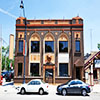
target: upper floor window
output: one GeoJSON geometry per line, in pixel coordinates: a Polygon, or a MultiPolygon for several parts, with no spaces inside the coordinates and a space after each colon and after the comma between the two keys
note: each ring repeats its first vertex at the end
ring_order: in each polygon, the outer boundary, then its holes
{"type": "Polygon", "coordinates": [[[23,40],[19,40],[19,52],[23,52],[23,40]]]}
{"type": "Polygon", "coordinates": [[[45,51],[46,53],[50,52],[54,52],[54,41],[45,41],[45,51]]]}
{"type": "Polygon", "coordinates": [[[68,41],[59,41],[59,52],[62,53],[68,52],[68,41]]]}
{"type": "Polygon", "coordinates": [[[75,42],[76,52],[80,52],[80,40],[76,40],[75,42]]]}
{"type": "Polygon", "coordinates": [[[31,41],[31,53],[35,52],[39,52],[39,41],[31,41]]]}

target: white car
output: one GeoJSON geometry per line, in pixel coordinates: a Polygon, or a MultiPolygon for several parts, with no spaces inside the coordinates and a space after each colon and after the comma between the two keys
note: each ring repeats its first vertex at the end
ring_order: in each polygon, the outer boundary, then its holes
{"type": "Polygon", "coordinates": [[[37,92],[41,95],[43,95],[44,92],[48,92],[48,89],[49,85],[41,80],[39,79],[34,79],[36,80],[32,80],[26,84],[22,84],[18,89],[18,90],[21,94],[25,94],[27,92],[37,92]]]}

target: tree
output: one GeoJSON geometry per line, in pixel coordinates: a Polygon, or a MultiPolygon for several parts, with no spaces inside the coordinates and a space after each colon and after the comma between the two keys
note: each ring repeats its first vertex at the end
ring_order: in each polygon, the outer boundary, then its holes
{"type": "Polygon", "coordinates": [[[11,61],[9,58],[9,46],[6,47],[6,49],[3,45],[2,50],[2,70],[10,70],[10,64],[12,61],[12,65],[14,69],[14,59],[11,61]]]}
{"type": "Polygon", "coordinates": [[[100,51],[100,44],[98,44],[98,48],[100,51]]]}

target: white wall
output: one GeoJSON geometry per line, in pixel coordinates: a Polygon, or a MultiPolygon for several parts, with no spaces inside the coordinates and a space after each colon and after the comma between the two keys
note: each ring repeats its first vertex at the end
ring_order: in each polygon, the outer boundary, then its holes
{"type": "Polygon", "coordinates": [[[69,63],[69,54],[67,53],[63,53],[65,54],[58,54],[58,62],[61,63],[69,63]]]}

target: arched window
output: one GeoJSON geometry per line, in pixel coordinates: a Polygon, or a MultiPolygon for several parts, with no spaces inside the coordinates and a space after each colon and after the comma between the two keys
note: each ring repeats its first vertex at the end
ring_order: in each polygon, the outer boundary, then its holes
{"type": "Polygon", "coordinates": [[[39,53],[40,51],[40,40],[39,36],[35,34],[36,35],[32,35],[31,40],[31,53],[39,53]]]}
{"type": "Polygon", "coordinates": [[[52,35],[51,34],[47,34],[45,38],[45,53],[54,53],[54,39],[52,35]]]}
{"type": "Polygon", "coordinates": [[[66,35],[64,34],[62,34],[59,38],[59,53],[68,53],[68,40],[66,35]]]}

